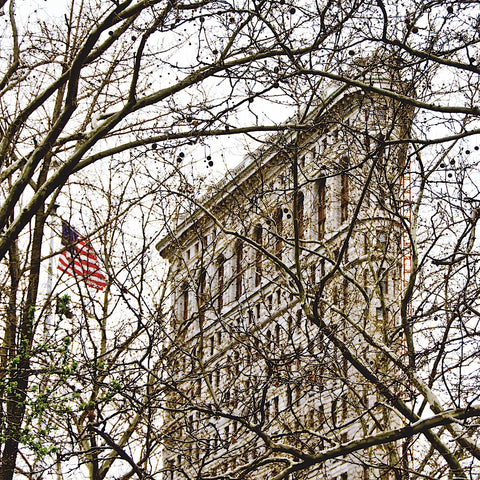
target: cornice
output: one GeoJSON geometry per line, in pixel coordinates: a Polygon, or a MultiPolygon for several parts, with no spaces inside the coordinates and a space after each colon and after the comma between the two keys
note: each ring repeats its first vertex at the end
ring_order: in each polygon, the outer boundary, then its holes
{"type": "MultiPolygon", "coordinates": [[[[175,230],[163,238],[156,244],[156,248],[162,257],[168,259],[173,251],[188,244],[188,236],[192,226],[199,222],[208,224],[208,211],[219,210],[224,202],[243,186],[254,183],[254,176],[260,172],[268,171],[264,178],[271,178],[283,166],[274,162],[284,151],[286,147],[279,149],[278,142],[280,138],[285,146],[291,145],[294,140],[300,143],[300,148],[305,145],[306,141],[317,134],[319,140],[335,128],[335,123],[327,121],[340,113],[344,119],[359,106],[354,100],[365,96],[364,92],[356,88],[342,86],[331,91],[317,108],[313,110],[306,118],[304,123],[312,128],[305,131],[289,131],[273,135],[264,140],[271,144],[266,147],[261,147],[245,157],[243,161],[231,170],[211,189],[215,191],[212,195],[206,194],[198,200],[196,210],[181,221],[175,230]]],[[[369,97],[375,95],[365,94],[369,97]]]]}

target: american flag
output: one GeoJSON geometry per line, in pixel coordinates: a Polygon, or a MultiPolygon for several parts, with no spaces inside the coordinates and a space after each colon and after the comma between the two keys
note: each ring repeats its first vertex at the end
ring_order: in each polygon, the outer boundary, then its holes
{"type": "Polygon", "coordinates": [[[66,248],[61,254],[59,260],[58,269],[71,276],[84,280],[87,285],[98,290],[103,290],[106,285],[106,277],[100,269],[99,261],[88,239],[83,237],[64,220],[62,220],[62,243],[66,248]]]}

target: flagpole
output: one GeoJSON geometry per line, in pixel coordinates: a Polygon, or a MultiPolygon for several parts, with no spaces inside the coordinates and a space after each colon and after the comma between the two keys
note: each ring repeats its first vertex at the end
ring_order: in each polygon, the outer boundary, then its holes
{"type": "Polygon", "coordinates": [[[47,301],[49,302],[49,306],[45,317],[44,328],[44,334],[46,339],[50,334],[50,327],[53,327],[53,308],[52,304],[53,282],[54,258],[54,242],[55,232],[53,228],[53,224],[56,219],[56,212],[59,205],[55,203],[52,208],[51,217],[53,217],[49,226],[51,234],[49,244],[49,253],[50,257],[47,271],[46,294],[47,301]]]}

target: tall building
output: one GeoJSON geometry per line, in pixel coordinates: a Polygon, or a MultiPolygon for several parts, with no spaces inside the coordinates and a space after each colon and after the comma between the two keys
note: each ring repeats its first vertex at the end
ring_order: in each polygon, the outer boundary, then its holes
{"type": "Polygon", "coordinates": [[[393,478],[405,465],[405,449],[397,441],[357,449],[355,442],[401,426],[404,418],[394,399],[402,397],[401,376],[378,345],[385,345],[401,356],[400,299],[406,254],[401,225],[408,213],[405,203],[406,150],[401,141],[409,129],[410,111],[387,99],[355,89],[337,89],[300,121],[298,129],[285,131],[271,137],[211,191],[190,214],[183,217],[174,231],[157,245],[158,251],[171,263],[173,302],[168,345],[170,362],[165,368],[165,478],[305,478],[354,479],[393,478]]]}

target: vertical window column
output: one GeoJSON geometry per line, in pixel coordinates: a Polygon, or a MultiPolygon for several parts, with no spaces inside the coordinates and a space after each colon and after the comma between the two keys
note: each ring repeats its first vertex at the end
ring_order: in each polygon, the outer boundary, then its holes
{"type": "Polygon", "coordinates": [[[225,262],[225,258],[223,255],[219,255],[217,262],[217,308],[220,313],[222,309],[224,302],[224,286],[225,262]]]}
{"type": "Polygon", "coordinates": [[[299,192],[298,191],[296,200],[297,202],[296,208],[297,210],[297,215],[298,235],[299,239],[303,239],[305,230],[304,219],[304,194],[303,192],[299,192]]]}
{"type": "MultiPolygon", "coordinates": [[[[255,259],[254,263],[255,273],[255,288],[261,284],[262,274],[262,254],[259,250],[255,250],[255,259]]],[[[257,244],[261,246],[263,245],[263,230],[262,225],[258,224],[255,228],[254,233],[254,239],[257,244]]]]}
{"type": "Polygon", "coordinates": [[[347,171],[349,165],[348,158],[344,157],[342,160],[341,165],[342,172],[341,173],[341,181],[340,204],[340,219],[342,223],[348,220],[349,191],[349,179],[347,171]]]}
{"type": "Polygon", "coordinates": [[[206,272],[205,268],[201,268],[198,279],[197,302],[199,315],[199,319],[202,323],[204,319],[205,309],[205,305],[207,301],[206,290],[206,272]]]}
{"type": "Polygon", "coordinates": [[[189,312],[189,292],[188,285],[185,281],[181,287],[179,311],[181,320],[187,320],[189,312]]]}
{"type": "Polygon", "coordinates": [[[243,270],[242,266],[243,256],[243,243],[238,241],[235,247],[235,254],[234,258],[235,266],[234,264],[235,284],[235,299],[239,299],[242,294],[243,286],[243,270]]]}
{"type": "Polygon", "coordinates": [[[283,231],[283,209],[280,207],[278,207],[275,213],[274,221],[276,229],[275,252],[276,256],[281,259],[282,255],[283,241],[282,237],[283,231]]]}
{"type": "Polygon", "coordinates": [[[316,187],[317,189],[317,234],[318,240],[323,240],[325,235],[326,211],[326,181],[325,177],[318,179],[316,187]]]}

